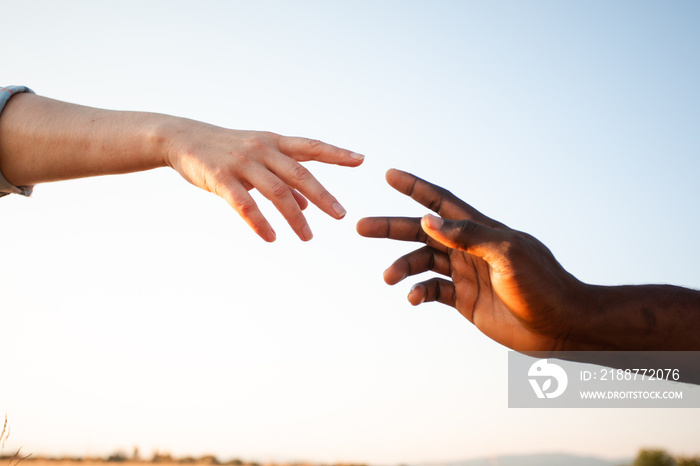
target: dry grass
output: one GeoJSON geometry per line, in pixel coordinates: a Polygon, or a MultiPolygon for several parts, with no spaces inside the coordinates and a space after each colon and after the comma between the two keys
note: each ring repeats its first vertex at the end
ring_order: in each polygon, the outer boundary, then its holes
{"type": "MultiPolygon", "coordinates": [[[[109,461],[104,458],[50,458],[38,456],[29,458],[25,457],[26,461],[23,466],[231,466],[231,463],[225,464],[211,463],[197,459],[190,460],[188,459],[183,460],[175,459],[171,461],[159,461],[154,463],[150,460],[143,460],[109,461]]],[[[310,463],[242,463],[242,466],[368,466],[366,465],[340,464],[326,465],[310,463]]]]}
{"type": "Polygon", "coordinates": [[[3,426],[2,430],[0,434],[0,455],[4,449],[5,443],[10,434],[9,429],[7,423],[7,414],[5,414],[5,417],[3,426]]]}
{"type": "MultiPolygon", "coordinates": [[[[29,458],[22,466],[368,466],[364,464],[341,463],[331,464],[319,464],[298,462],[294,463],[264,463],[233,461],[223,464],[217,462],[213,463],[208,461],[211,457],[208,456],[196,459],[190,458],[166,460],[160,460],[156,462],[148,460],[141,460],[109,461],[104,458],[55,458],[37,457],[29,458]]],[[[16,463],[11,466],[16,466],[16,463]]]]}
{"type": "Polygon", "coordinates": [[[245,461],[234,459],[222,464],[214,455],[207,455],[197,458],[190,457],[176,458],[167,453],[163,454],[156,452],[151,460],[139,460],[138,449],[135,449],[132,458],[128,458],[122,451],[105,458],[84,458],[80,457],[72,458],[59,458],[39,456],[31,457],[31,454],[24,456],[20,455],[21,447],[13,455],[3,455],[5,444],[10,435],[10,429],[8,425],[7,414],[0,434],[0,466],[17,466],[26,460],[25,466],[164,466],[368,466],[364,464],[341,463],[329,464],[318,464],[301,462],[289,463],[261,463],[245,461]]]}
{"type": "Polygon", "coordinates": [[[140,462],[125,461],[123,462],[108,462],[102,459],[55,459],[35,458],[27,461],[23,466],[143,466],[150,463],[140,462]]]}
{"type": "Polygon", "coordinates": [[[9,457],[3,456],[3,453],[6,441],[7,441],[10,435],[10,428],[8,424],[7,414],[6,413],[2,429],[0,432],[0,461],[4,460],[8,460],[7,466],[16,466],[23,461],[31,456],[31,454],[23,457],[20,455],[21,447],[17,449],[17,451],[9,457]]]}

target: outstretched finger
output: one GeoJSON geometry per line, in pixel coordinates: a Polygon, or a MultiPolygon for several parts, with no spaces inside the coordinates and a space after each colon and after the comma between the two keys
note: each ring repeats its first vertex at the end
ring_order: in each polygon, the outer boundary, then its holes
{"type": "Polygon", "coordinates": [[[394,169],[390,169],[386,174],[386,180],[393,188],[406,195],[445,218],[452,219],[469,219],[494,228],[506,228],[503,224],[488,217],[457,197],[449,191],[441,187],[428,182],[416,176],[406,172],[394,169]]]}
{"type": "Polygon", "coordinates": [[[298,137],[290,137],[280,136],[278,144],[279,150],[284,154],[298,161],[309,161],[313,160],[337,165],[354,167],[362,164],[365,156],[317,140],[298,137]]]}
{"type": "Polygon", "coordinates": [[[268,170],[262,168],[253,174],[250,181],[260,193],[273,203],[278,210],[284,217],[295,232],[302,241],[308,241],[312,239],[313,235],[309,226],[298,204],[287,185],[281,180],[268,170]]]}
{"type": "Polygon", "coordinates": [[[367,217],[359,220],[356,227],[357,231],[361,236],[373,238],[386,238],[403,241],[425,242],[428,238],[427,234],[422,229],[420,224],[421,218],[397,217],[367,217]]]}
{"type": "Polygon", "coordinates": [[[309,170],[296,161],[288,157],[278,153],[277,156],[273,157],[266,163],[266,167],[284,182],[291,187],[296,189],[324,212],[337,219],[342,219],[346,214],[346,210],[329,191],[325,189],[309,170]]]}
{"type": "Polygon", "coordinates": [[[414,285],[408,295],[409,302],[414,306],[427,302],[432,302],[434,301],[454,307],[456,302],[456,297],[454,284],[450,281],[438,278],[434,278],[414,285]]]}
{"type": "Polygon", "coordinates": [[[421,218],[395,217],[367,217],[359,220],[356,227],[357,231],[361,236],[373,238],[385,238],[402,241],[421,242],[442,252],[446,252],[447,248],[439,242],[431,238],[425,233],[421,227],[421,218]]]}
{"type": "Polygon", "coordinates": [[[490,263],[503,256],[504,249],[507,245],[510,239],[508,231],[488,227],[471,220],[452,220],[444,219],[430,215],[425,215],[421,221],[421,225],[425,232],[433,239],[450,248],[462,250],[470,254],[481,258],[490,263]]]}
{"type": "Polygon", "coordinates": [[[445,253],[438,251],[431,247],[425,246],[408,254],[403,256],[397,260],[388,268],[384,271],[384,279],[387,284],[392,285],[396,284],[408,277],[429,271],[433,271],[448,276],[450,275],[450,262],[449,257],[445,253]]]}
{"type": "Polygon", "coordinates": [[[268,242],[274,242],[276,238],[276,233],[270,225],[259,209],[255,201],[250,195],[245,187],[239,183],[229,183],[220,195],[246,222],[261,238],[268,242]]]}

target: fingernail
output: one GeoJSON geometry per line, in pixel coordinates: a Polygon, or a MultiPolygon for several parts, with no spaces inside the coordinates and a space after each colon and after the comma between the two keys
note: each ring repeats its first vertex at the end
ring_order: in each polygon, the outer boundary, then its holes
{"type": "Polygon", "coordinates": [[[273,230],[269,230],[266,234],[265,237],[266,241],[270,242],[274,242],[276,239],[276,234],[273,230]]]}
{"type": "Polygon", "coordinates": [[[346,215],[346,211],[343,207],[343,206],[338,203],[334,203],[332,206],[333,211],[335,212],[337,216],[341,218],[345,216],[346,215]]]}
{"type": "Polygon", "coordinates": [[[364,160],[365,156],[364,155],[352,152],[348,155],[352,158],[356,160],[364,160]]]}
{"type": "Polygon", "coordinates": [[[443,222],[442,218],[431,215],[426,215],[424,218],[428,226],[432,229],[436,230],[441,228],[443,224],[443,222]]]}
{"type": "Polygon", "coordinates": [[[308,241],[312,239],[313,238],[313,234],[309,226],[307,225],[303,228],[302,233],[302,237],[303,241],[308,241]]]}

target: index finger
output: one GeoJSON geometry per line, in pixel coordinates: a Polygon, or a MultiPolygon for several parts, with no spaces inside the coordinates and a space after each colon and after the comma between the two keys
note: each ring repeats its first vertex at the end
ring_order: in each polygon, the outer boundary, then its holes
{"type": "Polygon", "coordinates": [[[298,137],[292,137],[280,136],[278,142],[278,149],[284,154],[298,161],[317,161],[344,166],[356,167],[363,163],[364,156],[317,140],[298,137]]]}
{"type": "Polygon", "coordinates": [[[437,213],[444,218],[458,220],[468,219],[494,228],[507,228],[505,225],[488,217],[457,197],[449,191],[441,187],[428,182],[412,174],[396,169],[390,169],[386,174],[386,179],[390,186],[437,213]]]}
{"type": "Polygon", "coordinates": [[[445,252],[448,248],[436,240],[427,235],[421,226],[421,218],[397,217],[367,217],[359,220],[356,226],[357,232],[362,236],[372,238],[385,238],[402,241],[420,242],[440,251],[445,252]]]}
{"type": "Polygon", "coordinates": [[[403,241],[425,242],[429,237],[422,228],[420,223],[421,219],[417,218],[399,217],[367,217],[359,220],[356,227],[357,231],[361,236],[373,238],[386,238],[403,241]]]}

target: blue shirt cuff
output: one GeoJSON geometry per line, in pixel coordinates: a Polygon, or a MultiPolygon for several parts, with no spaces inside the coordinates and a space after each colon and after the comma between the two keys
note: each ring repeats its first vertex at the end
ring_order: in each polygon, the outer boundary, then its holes
{"type": "MultiPolygon", "coordinates": [[[[0,171],[0,197],[13,193],[28,196],[32,193],[33,186],[15,186],[8,182],[0,171]]],[[[4,87],[0,87],[0,116],[6,104],[13,95],[26,92],[29,93],[33,93],[32,90],[24,86],[8,86],[4,87]]]]}

